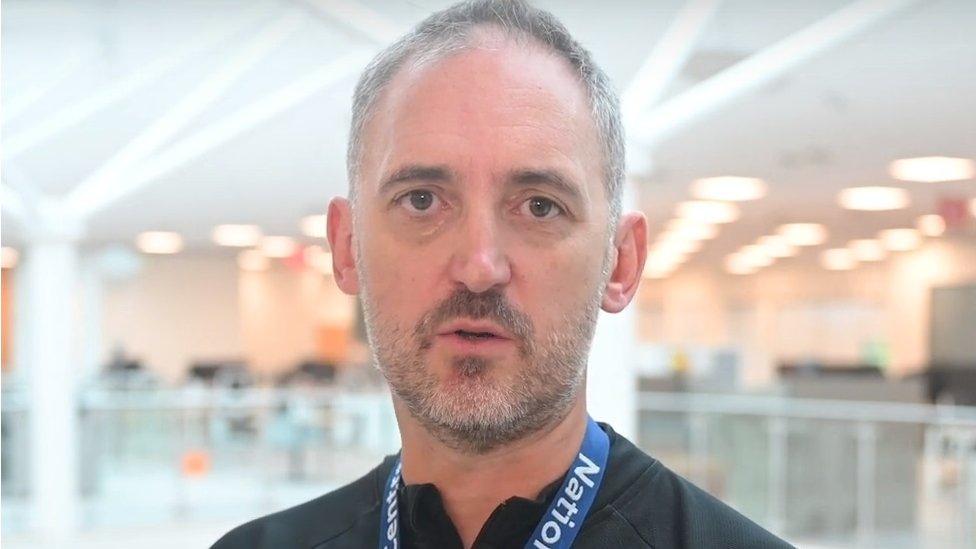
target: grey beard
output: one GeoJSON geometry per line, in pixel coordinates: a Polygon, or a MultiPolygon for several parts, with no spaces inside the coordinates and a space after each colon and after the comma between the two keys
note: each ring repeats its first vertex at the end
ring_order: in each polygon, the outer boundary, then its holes
{"type": "Polygon", "coordinates": [[[500,294],[475,294],[462,289],[426,315],[409,335],[397,327],[384,327],[365,294],[363,303],[369,340],[374,353],[374,364],[383,374],[394,393],[423,427],[445,446],[464,453],[483,454],[520,440],[566,417],[577,397],[585,379],[587,357],[597,317],[599,298],[589,300],[577,315],[569,316],[542,341],[536,341],[531,321],[522,313],[507,305],[500,294]],[[456,373],[446,385],[429,372],[425,356],[435,329],[443,322],[461,316],[492,319],[516,335],[523,366],[510,381],[491,375],[492,361],[479,357],[459,357],[452,366],[456,373]]]}

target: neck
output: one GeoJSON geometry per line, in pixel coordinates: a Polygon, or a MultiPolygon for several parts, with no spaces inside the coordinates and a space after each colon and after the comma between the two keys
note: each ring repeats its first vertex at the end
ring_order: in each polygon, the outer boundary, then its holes
{"type": "Polygon", "coordinates": [[[455,526],[465,547],[471,547],[482,526],[497,506],[512,496],[534,499],[543,488],[565,474],[575,458],[585,433],[587,420],[585,405],[585,392],[582,391],[566,416],[526,437],[503,447],[481,454],[465,453],[446,446],[425,430],[394,397],[394,402],[402,439],[402,476],[406,484],[434,484],[440,492],[445,509],[455,526]]]}

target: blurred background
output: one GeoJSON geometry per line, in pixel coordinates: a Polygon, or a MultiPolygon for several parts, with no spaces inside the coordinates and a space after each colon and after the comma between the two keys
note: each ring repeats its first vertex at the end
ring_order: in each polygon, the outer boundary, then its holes
{"type": "MultiPolygon", "coordinates": [[[[67,0],[3,1],[2,16],[2,540],[4,547],[206,547],[235,523],[307,500],[361,475],[399,444],[384,382],[371,367],[358,301],[339,292],[331,278],[323,215],[329,198],[347,192],[344,158],[352,89],[367,60],[411,25],[449,2],[429,0],[67,0]]],[[[653,242],[642,288],[627,312],[602,317],[590,359],[590,408],[655,456],[766,527],[803,547],[976,547],[976,4],[969,0],[677,0],[591,2],[537,2],[555,13],[590,50],[620,89],[628,135],[628,203],[647,213],[653,242]]]]}

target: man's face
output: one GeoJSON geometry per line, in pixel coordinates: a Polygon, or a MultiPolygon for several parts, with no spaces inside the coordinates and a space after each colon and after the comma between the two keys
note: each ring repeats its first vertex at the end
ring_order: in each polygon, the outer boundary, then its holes
{"type": "Polygon", "coordinates": [[[610,231],[600,146],[584,89],[564,62],[533,47],[502,42],[468,50],[417,69],[405,69],[390,83],[365,131],[353,236],[370,340],[380,367],[397,397],[424,426],[448,444],[474,451],[484,451],[526,435],[566,412],[583,385],[586,360],[606,276],[610,231]]]}

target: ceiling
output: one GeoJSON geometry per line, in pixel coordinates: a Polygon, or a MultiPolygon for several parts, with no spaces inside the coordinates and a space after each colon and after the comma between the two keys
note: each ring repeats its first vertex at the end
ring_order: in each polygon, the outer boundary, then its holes
{"type": "MultiPolygon", "coordinates": [[[[368,55],[402,29],[450,2],[426,0],[257,0],[244,3],[232,0],[119,0],[5,1],[2,15],[3,183],[22,192],[63,196],[102,181],[103,190],[89,195],[107,202],[92,213],[85,236],[87,243],[131,242],[141,230],[173,230],[182,233],[190,249],[217,251],[208,237],[218,223],[257,223],[269,234],[299,235],[299,218],[323,211],[330,197],[346,192],[344,157],[352,86],[368,55]]],[[[673,130],[644,153],[653,169],[639,182],[639,203],[657,233],[697,177],[728,174],[764,177],[770,188],[767,198],[743,205],[743,215],[700,253],[700,260],[718,258],[786,221],[826,222],[834,243],[873,235],[878,229],[911,225],[918,214],[933,212],[942,197],[976,197],[976,181],[930,184],[894,182],[887,174],[887,162],[900,157],[938,155],[976,158],[976,3],[969,0],[921,0],[788,70],[757,89],[728,99],[713,111],[673,130]],[[852,213],[836,206],[837,191],[848,186],[891,184],[911,190],[912,207],[895,213],[852,213]]],[[[850,4],[849,0],[725,0],[713,16],[661,100],[676,98],[707,78],[850,4]]],[[[674,0],[598,2],[549,0],[536,4],[554,12],[590,50],[622,91],[686,2],[674,0]]],[[[4,244],[22,242],[24,228],[9,215],[2,216],[4,244]]]]}

